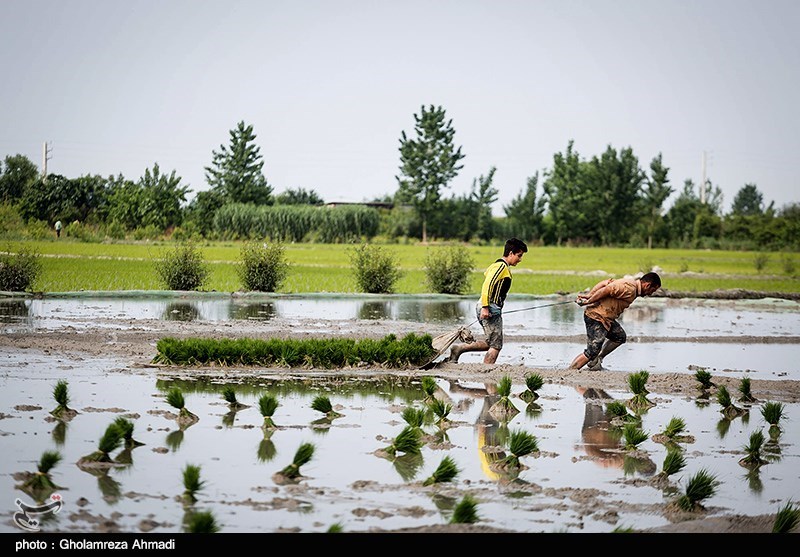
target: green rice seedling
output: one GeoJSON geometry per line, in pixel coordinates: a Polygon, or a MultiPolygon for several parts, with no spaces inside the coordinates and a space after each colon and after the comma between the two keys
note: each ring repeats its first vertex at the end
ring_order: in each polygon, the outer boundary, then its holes
{"type": "Polygon", "coordinates": [[[452,410],[452,404],[446,402],[437,398],[433,398],[429,403],[429,407],[435,417],[434,422],[440,429],[448,427],[450,423],[449,415],[452,410]]]}
{"type": "Polygon", "coordinates": [[[685,422],[686,421],[679,417],[672,417],[662,434],[671,440],[673,440],[685,431],[686,426],[685,422]]]}
{"type": "Polygon", "coordinates": [[[743,447],[747,455],[739,461],[740,465],[750,468],[757,468],[766,463],[767,461],[761,458],[761,451],[765,440],[763,432],[760,430],[756,430],[750,435],[748,444],[743,447]]]}
{"type": "Polygon", "coordinates": [[[784,412],[784,407],[783,403],[771,401],[766,401],[761,407],[760,411],[763,418],[770,426],[769,431],[770,437],[773,439],[777,439],[781,433],[781,429],[779,424],[784,412]]]}
{"type": "Polygon", "coordinates": [[[423,482],[423,486],[428,486],[435,483],[452,482],[461,471],[456,464],[454,459],[449,456],[445,456],[430,477],[423,482]]]}
{"type": "Polygon", "coordinates": [[[301,477],[300,471],[300,467],[309,462],[313,456],[316,447],[311,443],[305,442],[299,446],[296,452],[292,463],[281,470],[279,474],[284,477],[293,480],[301,477]]]}
{"type": "Polygon", "coordinates": [[[197,465],[187,464],[184,468],[182,473],[184,490],[183,494],[184,500],[192,504],[197,501],[196,494],[205,487],[206,482],[200,479],[201,467],[197,465]]]}
{"type": "Polygon", "coordinates": [[[739,387],[738,388],[740,395],[738,399],[740,402],[747,403],[752,403],[756,401],[754,397],[751,392],[751,381],[749,377],[743,377],[740,381],[739,387]]]}
{"type": "Polygon", "coordinates": [[[334,410],[330,398],[326,395],[318,395],[312,400],[311,408],[324,414],[327,419],[333,419],[344,416],[334,410]]]}
{"type": "Polygon", "coordinates": [[[422,389],[425,396],[424,397],[423,401],[427,403],[431,402],[435,398],[435,394],[437,390],[438,386],[434,378],[430,376],[423,376],[421,379],[422,389]]]}
{"type": "Polygon", "coordinates": [[[247,407],[247,405],[241,403],[237,400],[236,391],[232,386],[229,385],[223,388],[223,396],[224,400],[228,403],[229,407],[232,411],[240,410],[247,407]]]}
{"type": "Polygon", "coordinates": [[[167,402],[173,407],[179,410],[177,421],[182,426],[191,425],[200,419],[185,407],[185,400],[181,389],[177,387],[173,387],[168,390],[166,397],[167,402]]]}
{"type": "Polygon", "coordinates": [[[59,380],[56,384],[53,390],[53,396],[57,404],[56,408],[49,413],[59,420],[66,421],[71,420],[78,412],[68,407],[70,399],[68,392],[68,382],[65,380],[59,380]]]}
{"type": "Polygon", "coordinates": [[[186,529],[188,533],[216,533],[222,530],[211,511],[201,511],[191,513],[188,519],[186,529]]]}
{"type": "Polygon", "coordinates": [[[772,533],[789,533],[794,530],[800,521],[800,508],[795,507],[789,500],[777,513],[773,526],[772,533]]]}
{"type": "Polygon", "coordinates": [[[327,529],[326,533],[342,533],[344,530],[343,525],[338,522],[333,524],[327,529]]]}
{"type": "Polygon", "coordinates": [[[144,443],[138,441],[133,438],[134,424],[132,421],[122,416],[116,418],[114,422],[119,428],[122,434],[125,448],[132,449],[136,447],[144,445],[144,443]]]}
{"type": "Polygon", "coordinates": [[[56,451],[45,451],[40,458],[37,467],[37,472],[29,475],[22,485],[22,489],[27,493],[32,494],[36,499],[45,498],[53,491],[60,488],[53,481],[50,472],[62,459],[62,455],[56,451]]]}
{"type": "Polygon", "coordinates": [[[497,393],[500,397],[498,401],[490,407],[490,413],[498,419],[502,420],[514,416],[520,412],[514,405],[510,398],[512,386],[512,380],[508,375],[504,375],[498,382],[496,387],[497,393]]]}
{"type": "Polygon", "coordinates": [[[649,434],[641,429],[638,424],[632,423],[628,423],[624,425],[623,431],[623,435],[625,442],[625,450],[635,450],[638,446],[640,444],[649,438],[649,434]]]}
{"type": "Polygon", "coordinates": [[[666,478],[677,473],[685,468],[686,464],[686,460],[682,450],[675,448],[669,448],[663,462],[662,467],[661,476],[666,478]]]}
{"type": "Polygon", "coordinates": [[[612,533],[635,533],[636,531],[633,527],[617,526],[612,531],[612,533]]]}
{"type": "Polygon", "coordinates": [[[406,407],[402,413],[402,418],[408,425],[417,429],[421,429],[424,424],[428,412],[424,409],[419,409],[411,407],[406,407]]]}
{"type": "Polygon", "coordinates": [[[517,430],[512,432],[511,431],[508,453],[510,453],[498,462],[498,465],[504,469],[509,469],[516,470],[522,467],[519,459],[539,450],[537,437],[525,431],[517,430]]]}
{"type": "Polygon", "coordinates": [[[645,386],[649,377],[649,373],[645,370],[627,375],[629,389],[634,395],[629,401],[629,406],[636,411],[650,408],[656,405],[645,396],[650,393],[645,386]]]}
{"type": "Polygon", "coordinates": [[[110,453],[119,448],[123,442],[123,433],[117,424],[112,422],[107,427],[99,442],[97,451],[83,457],[79,460],[79,464],[84,463],[108,463],[112,462],[112,458],[110,457],[110,453]]]}
{"type": "Polygon", "coordinates": [[[267,430],[271,430],[277,427],[273,420],[273,415],[279,404],[277,398],[270,394],[265,394],[259,397],[258,403],[260,412],[263,417],[263,422],[262,429],[267,430]]]}
{"type": "Polygon", "coordinates": [[[541,375],[537,373],[531,373],[525,376],[525,381],[526,389],[519,395],[522,400],[526,402],[536,401],[539,397],[537,391],[543,387],[544,381],[541,375]]]}
{"type": "Polygon", "coordinates": [[[716,489],[720,484],[716,476],[705,469],[701,469],[694,475],[689,478],[683,495],[678,497],[676,501],[677,506],[682,510],[690,512],[703,509],[702,502],[716,493],[716,489]]]}
{"type": "Polygon", "coordinates": [[[421,451],[422,444],[420,431],[410,426],[406,426],[394,439],[390,445],[383,450],[394,458],[398,452],[406,454],[419,454],[421,451]]]}
{"type": "Polygon", "coordinates": [[[731,420],[743,414],[743,413],[747,411],[734,405],[730,393],[725,385],[719,385],[717,393],[717,401],[722,408],[721,411],[724,417],[731,420]]]}
{"type": "Polygon", "coordinates": [[[698,368],[694,375],[699,384],[698,389],[702,391],[706,391],[710,389],[716,385],[712,381],[712,374],[703,368],[698,368]]]}
{"type": "Polygon", "coordinates": [[[621,421],[624,423],[633,422],[637,422],[640,420],[634,415],[630,414],[627,406],[620,401],[610,401],[606,406],[605,415],[612,421],[616,420],[621,421]]]}
{"type": "Polygon", "coordinates": [[[471,494],[466,494],[460,502],[454,507],[453,514],[450,521],[451,524],[472,524],[478,522],[480,518],[477,511],[477,502],[471,494]]]}

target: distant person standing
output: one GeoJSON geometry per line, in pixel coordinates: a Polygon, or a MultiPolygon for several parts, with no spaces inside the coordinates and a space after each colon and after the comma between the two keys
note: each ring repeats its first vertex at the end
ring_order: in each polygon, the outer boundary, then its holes
{"type": "Polygon", "coordinates": [[[512,237],[505,242],[503,257],[498,259],[486,269],[481,292],[481,297],[476,308],[477,317],[486,335],[486,339],[463,345],[457,344],[452,347],[448,361],[456,363],[463,352],[486,351],[484,358],[484,364],[494,364],[503,346],[503,332],[502,309],[506,297],[510,289],[512,279],[510,267],[515,266],[521,261],[528,248],[524,241],[512,237]]]}
{"type": "Polygon", "coordinates": [[[661,278],[656,272],[648,272],[639,279],[606,279],[596,284],[588,294],[578,294],[576,301],[580,306],[585,307],[584,316],[587,338],[587,344],[585,350],[573,359],[570,369],[579,369],[588,364],[588,369],[596,371],[602,369],[603,358],[626,342],[626,333],[617,320],[637,297],[651,295],[661,287],[661,278]]]}
{"type": "Polygon", "coordinates": [[[60,220],[57,220],[55,223],[55,229],[57,237],[58,239],[61,236],[62,224],[60,220]]]}

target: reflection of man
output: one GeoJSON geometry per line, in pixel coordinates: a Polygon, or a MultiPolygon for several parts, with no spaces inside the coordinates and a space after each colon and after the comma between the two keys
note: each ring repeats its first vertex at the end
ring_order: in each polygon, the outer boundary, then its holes
{"type": "Polygon", "coordinates": [[[491,448],[504,445],[499,434],[502,424],[491,415],[490,408],[501,399],[497,393],[496,385],[491,383],[485,383],[483,388],[477,387],[473,388],[461,386],[457,381],[450,381],[450,393],[461,393],[475,398],[483,397],[483,405],[475,424],[475,428],[477,432],[477,451],[482,470],[488,479],[495,481],[501,480],[502,476],[492,469],[492,463],[505,456],[504,452],[485,451],[484,447],[491,448]]]}
{"type": "Polygon", "coordinates": [[[608,422],[603,406],[598,400],[613,398],[601,389],[576,387],[577,391],[586,399],[585,406],[585,415],[581,433],[583,450],[599,465],[605,468],[623,468],[624,454],[615,450],[621,449],[618,437],[613,435],[608,428],[608,422]]]}

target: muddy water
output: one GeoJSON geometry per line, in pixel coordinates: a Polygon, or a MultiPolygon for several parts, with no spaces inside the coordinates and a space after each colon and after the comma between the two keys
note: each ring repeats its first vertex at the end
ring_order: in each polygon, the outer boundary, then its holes
{"type": "MultiPolygon", "coordinates": [[[[642,415],[642,430],[659,434],[674,415],[683,418],[694,441],[682,444],[687,465],[666,488],[652,483],[666,456],[666,447],[649,437],[634,454],[622,450],[621,434],[606,422],[602,404],[565,385],[545,384],[533,406],[517,397],[525,386],[513,385],[511,401],[520,412],[508,421],[497,420],[489,410],[498,399],[481,384],[438,381],[438,396],[452,404],[451,426],[442,432],[433,424],[424,425],[427,440],[419,458],[386,459],[376,455],[406,426],[400,414],[406,407],[423,407],[421,386],[415,379],[281,379],[265,376],[234,383],[239,401],[250,406],[232,415],[222,397],[223,379],[182,381],[152,369],[131,369],[127,363],[111,360],[72,360],[56,355],[4,355],[0,361],[0,504],[6,507],[0,531],[20,532],[12,517],[16,498],[33,505],[32,497],[20,489],[16,473],[34,470],[43,451],[58,450],[64,458],[51,473],[65,504],[59,514],[39,515],[41,532],[125,531],[178,532],[188,509],[181,501],[183,468],[197,463],[207,487],[197,494],[196,510],[212,510],[223,532],[323,532],[337,522],[347,531],[387,530],[447,523],[455,503],[469,493],[477,498],[480,523],[521,532],[608,532],[616,528],[650,528],[670,523],[664,509],[693,473],[706,468],[721,481],[716,494],[704,502],[709,514],[774,514],[782,501],[800,496],[800,425],[798,404],[786,405],[782,434],[764,449],[769,463],[753,474],[738,464],[751,433],[761,429],[770,440],[757,404],[745,418],[723,419],[718,405],[689,398],[651,397],[656,406],[642,415]],[[145,444],[132,450],[129,464],[97,476],[79,469],[75,462],[95,450],[106,427],[121,414],[135,422],[134,438],[145,444]],[[482,446],[506,446],[510,433],[521,429],[536,436],[540,453],[521,458],[525,466],[516,477],[499,474],[490,465],[482,446]],[[312,460],[301,467],[302,480],[294,485],[279,484],[272,476],[291,462],[297,448],[306,441],[316,446],[312,460]],[[70,406],[81,413],[65,425],[49,420],[54,405],[52,390],[58,379],[69,379],[70,406]],[[200,421],[182,431],[166,412],[173,411],[163,396],[172,385],[182,389],[187,407],[200,421]],[[281,403],[273,417],[279,429],[265,437],[256,400],[262,394],[273,393],[281,403]],[[461,471],[453,483],[422,487],[446,454],[453,457],[461,471]],[[316,395],[326,394],[342,416],[325,425],[310,403],[316,395]]],[[[607,394],[624,402],[631,393],[615,391],[607,394]]]]}

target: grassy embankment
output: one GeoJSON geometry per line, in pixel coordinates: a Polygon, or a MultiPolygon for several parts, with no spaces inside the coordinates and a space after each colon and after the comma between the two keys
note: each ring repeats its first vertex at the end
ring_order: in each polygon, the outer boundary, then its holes
{"type": "MultiPolygon", "coordinates": [[[[755,252],[660,249],[533,247],[514,271],[513,295],[543,295],[578,292],[609,276],[618,277],[656,266],[661,268],[664,287],[671,291],[696,292],[737,289],[771,292],[800,293],[800,253],[768,253],[766,263],[757,270],[755,252]]],[[[43,271],[32,289],[39,292],[163,290],[152,263],[175,244],[93,244],[62,241],[12,242],[8,247],[14,251],[23,245],[41,255],[43,271]]],[[[327,292],[338,293],[358,293],[350,262],[351,245],[287,244],[285,254],[290,266],[288,276],[278,293],[295,294],[327,292]]],[[[199,245],[210,269],[209,279],[204,287],[205,291],[231,292],[242,290],[236,270],[242,244],[234,242],[215,242],[199,245]]],[[[425,281],[425,257],[438,246],[408,245],[385,245],[384,249],[394,255],[403,273],[395,288],[397,294],[430,294],[425,281]]],[[[483,279],[482,270],[502,254],[502,246],[467,248],[476,263],[468,295],[478,294],[483,279]]]]}

